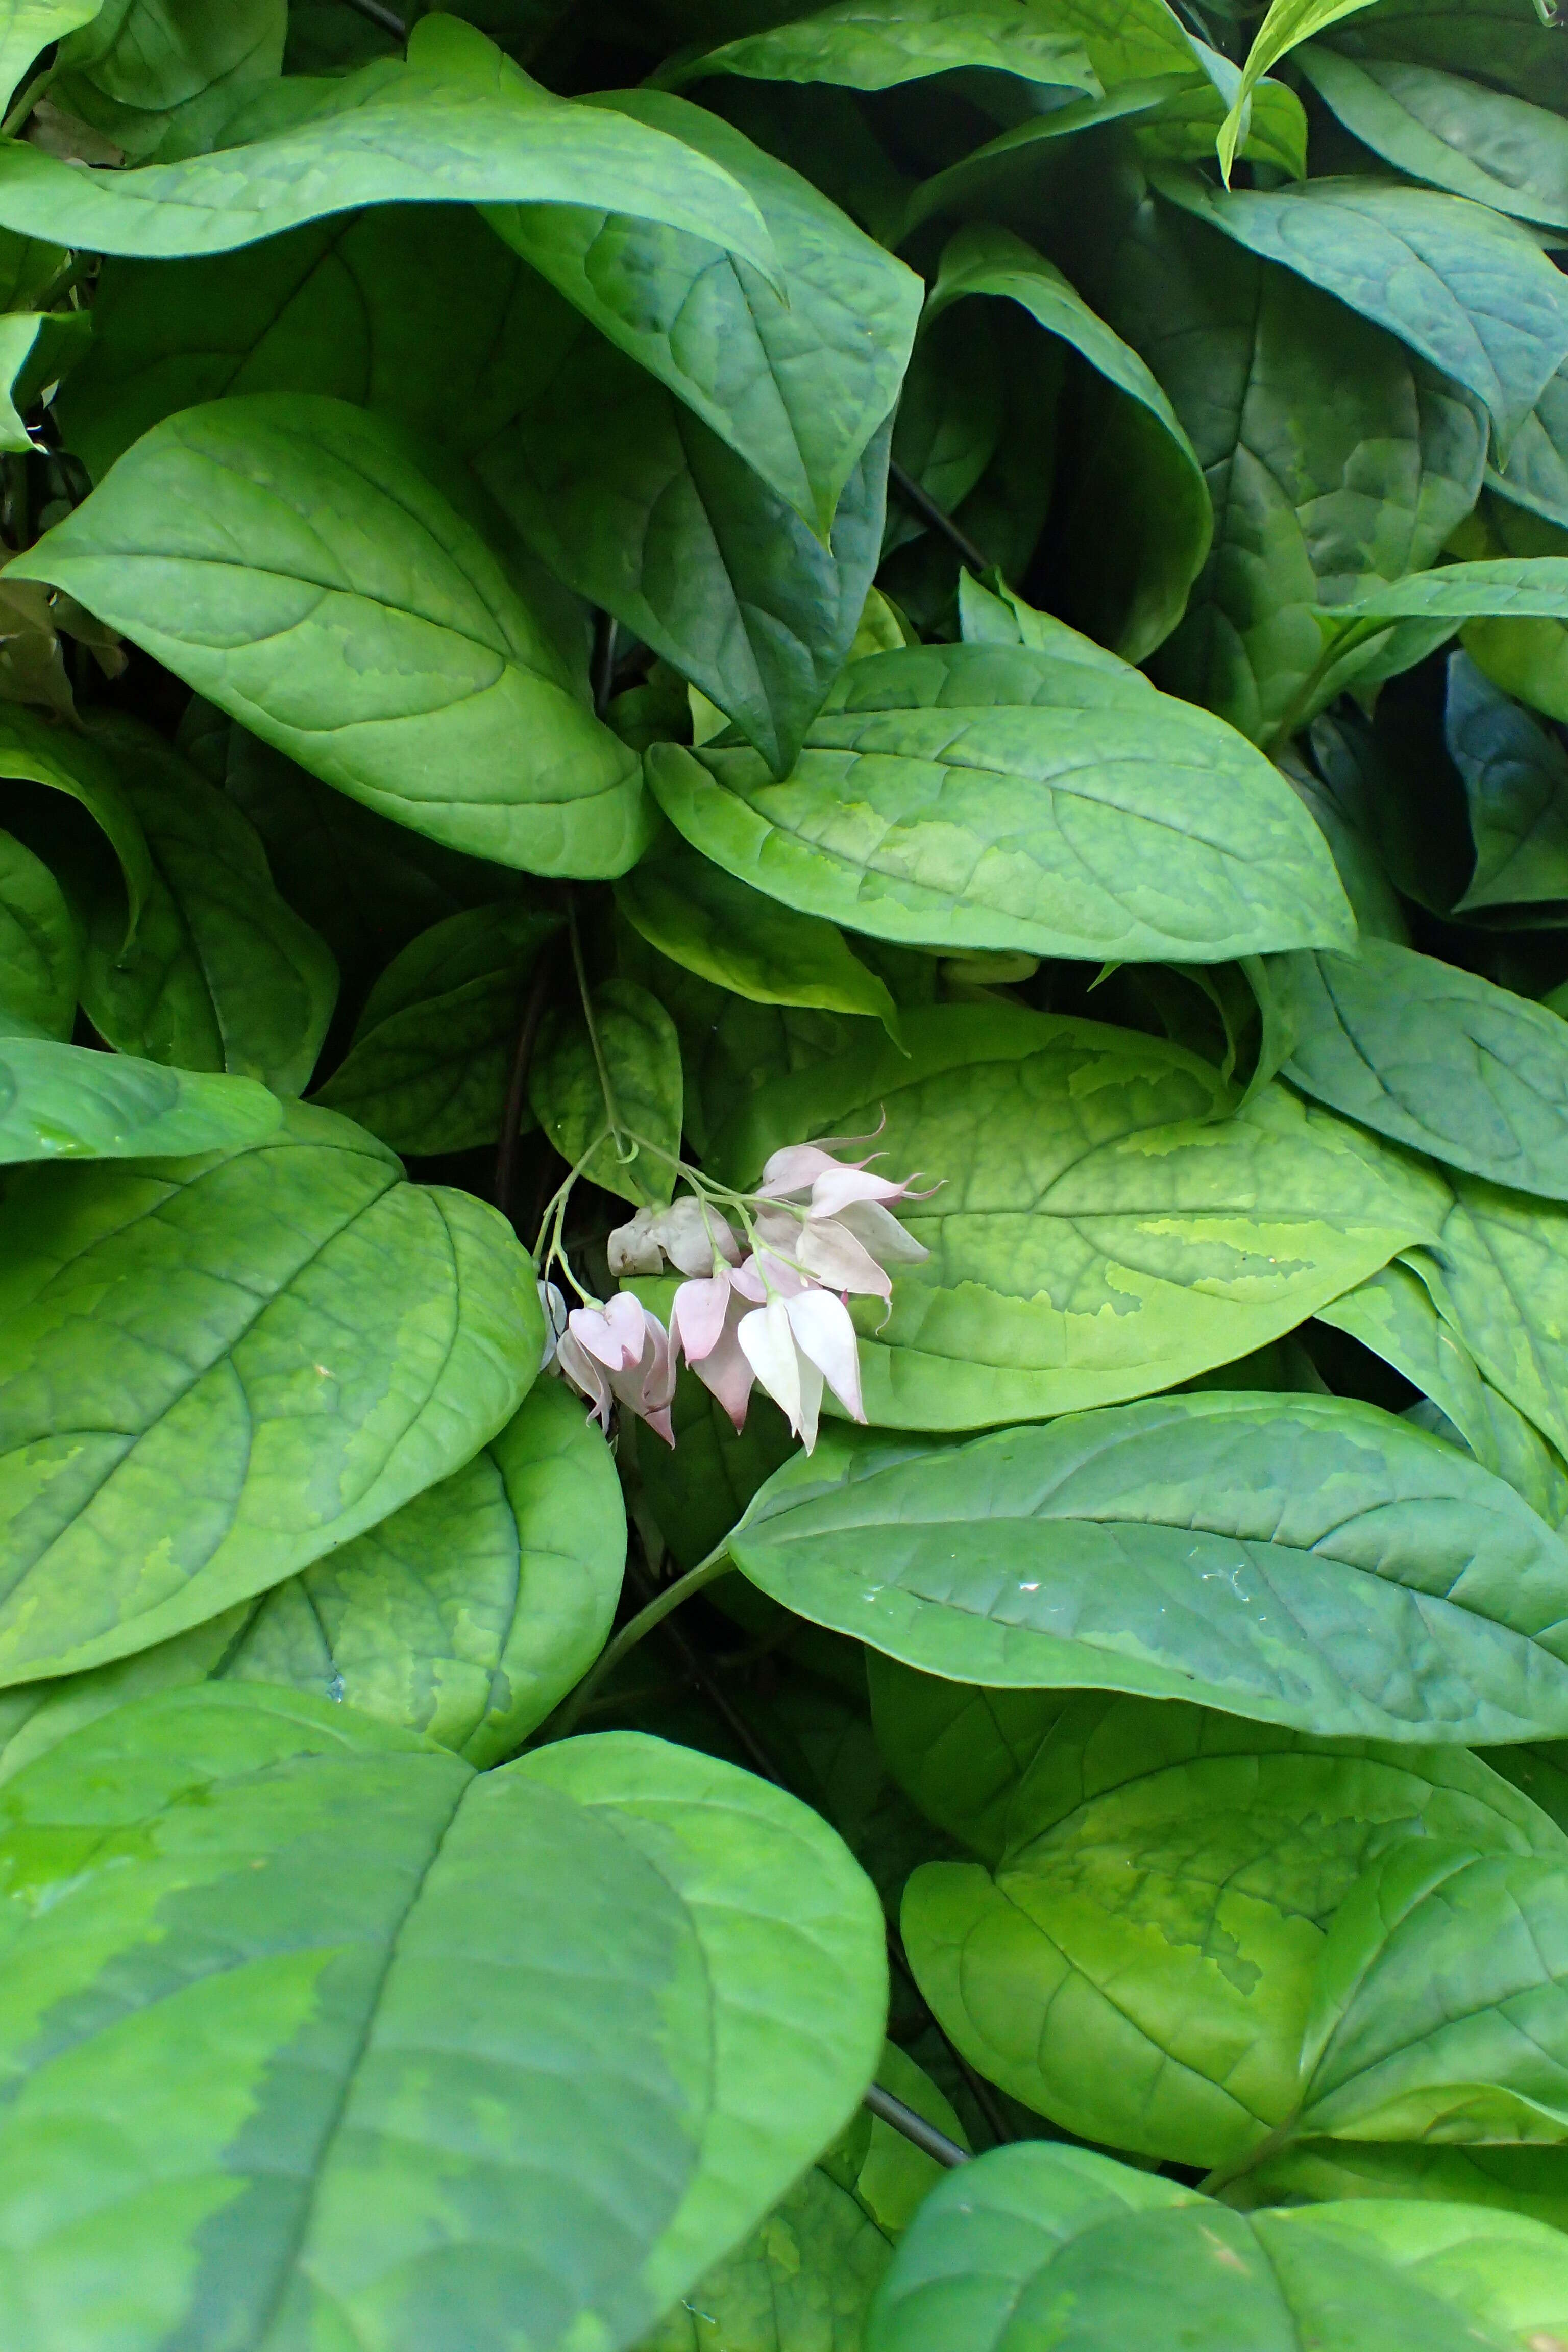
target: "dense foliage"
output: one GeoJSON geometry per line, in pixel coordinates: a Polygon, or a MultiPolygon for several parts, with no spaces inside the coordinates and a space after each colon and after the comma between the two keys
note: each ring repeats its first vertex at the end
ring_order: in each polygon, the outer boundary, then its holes
{"type": "Polygon", "coordinates": [[[0,2339],[6,2352],[1380,2352],[1568,2348],[1568,32],[1535,0],[0,0],[0,2339]]]}

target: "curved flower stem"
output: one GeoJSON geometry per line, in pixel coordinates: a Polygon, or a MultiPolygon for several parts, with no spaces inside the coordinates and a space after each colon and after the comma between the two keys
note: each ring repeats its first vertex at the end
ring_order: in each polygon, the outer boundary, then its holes
{"type": "Polygon", "coordinates": [[[657,1595],[623,1627],[600,1655],[594,1667],[565,1701],[546,1727],[546,1736],[552,1740],[569,1737],[592,1696],[624,1658],[677,1608],[733,1567],[723,1546],[719,1550],[657,1595]]]}

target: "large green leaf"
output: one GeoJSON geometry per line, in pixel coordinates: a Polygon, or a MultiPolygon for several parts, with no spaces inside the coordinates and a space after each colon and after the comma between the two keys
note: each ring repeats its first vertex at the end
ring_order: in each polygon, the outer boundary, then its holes
{"type": "Polygon", "coordinates": [[[1163,642],[1178,622],[1209,550],[1214,518],[1198,459],[1165,394],[1142,360],[1089,306],[1055,267],[1012,233],[991,226],[961,230],[946,248],[925,311],[926,327],[967,297],[986,296],[1016,301],[1049,333],[1077,351],[1110,390],[1107,414],[1076,488],[1073,520],[1065,522],[1075,616],[1130,661],[1141,660],[1163,642]]]}
{"type": "Polygon", "coordinates": [[[1337,605],[1364,587],[1431,564],[1479,495],[1489,433],[1479,404],[1339,299],[1221,240],[1173,208],[1145,204],[1134,215],[1094,290],[1101,307],[1163,385],[1203,464],[1216,520],[1215,549],[1182,626],[1162,652],[1157,675],[1173,691],[1214,709],[1255,740],[1268,741],[1288,717],[1324,652],[1316,608],[1337,605]]]}
{"type": "Polygon", "coordinates": [[[458,913],[418,936],[385,970],[370,992],[345,1057],[316,1092],[315,1099],[353,1118],[399,1153],[427,1155],[466,1150],[498,1141],[529,975],[560,923],[558,914],[524,904],[493,906],[458,913]]]}
{"type": "Polygon", "coordinates": [[[258,1078],[282,1095],[302,1093],[315,1066],[337,996],[338,974],[329,948],[274,890],[261,843],[244,815],[148,727],[118,715],[94,724],[93,739],[110,757],[150,846],[153,877],[132,946],[124,946],[124,900],[117,883],[94,894],[84,946],[81,1000],[91,1022],[116,1049],[191,1070],[222,1070],[258,1078]]]}
{"type": "Polygon", "coordinates": [[[1524,1195],[1457,1171],[1448,1177],[1452,1200],[1440,1222],[1436,1244],[1412,1252],[1409,1261],[1486,1377],[1566,1456],[1568,1453],[1568,1214],[1563,1204],[1524,1195]]]}
{"type": "Polygon", "coordinates": [[[483,1777],[449,1752],[319,1700],[228,1685],[143,1702],[87,1729],[7,1784],[0,1808],[9,1898],[0,1956],[1,2000],[19,2095],[5,2111],[12,2231],[24,2231],[39,2347],[113,2330],[131,2352],[173,2339],[305,2342],[327,2326],[394,2352],[488,2352],[633,2341],[766,2210],[847,2117],[879,2059],[885,1987],[881,1917],[871,1889],[832,1833],[805,1806],[725,1764],[631,1734],[560,1744],[483,1777]],[[94,2108],[114,2129],[72,2122],[94,2108]]]}
{"type": "Polygon", "coordinates": [[[1259,2164],[1225,2193],[1237,2203],[1308,2202],[1372,2197],[1499,2208],[1542,2221],[1561,2231],[1568,2227],[1568,2149],[1562,2147],[1452,2146],[1353,2141],[1299,2143],[1259,2164]]]}
{"type": "Polygon", "coordinates": [[[1277,262],[1383,327],[1487,405],[1503,452],[1568,352],[1568,297],[1559,274],[1526,228],[1490,211],[1442,194],[1372,178],[1328,178],[1288,191],[1215,191],[1193,175],[1169,173],[1159,180],[1162,194],[1266,260],[1277,262]]]}
{"type": "Polygon", "coordinates": [[[1075,2133],[1142,2152],[1227,2169],[1293,2132],[1304,2089],[1302,2041],[1342,1907],[1355,1901],[1385,1856],[1415,1840],[1426,1851],[1522,1857],[1560,1873],[1568,1855],[1563,1832],[1497,1773],[1460,1750],[1354,1748],[1271,1733],[1192,1707],[1092,1696],[1071,1698],[1016,1759],[1004,1850],[985,1868],[971,1863],[925,1863],[911,1876],[901,1908],[904,1940],[923,1993],[964,2054],[994,2081],[1075,2133]]]}
{"type": "Polygon", "coordinates": [[[656,997],[636,982],[616,978],[594,990],[589,1006],[552,1014],[542,1030],[530,1074],[530,1099],[534,1116],[563,1160],[599,1185],[638,1204],[668,1204],[673,1196],[683,1113],[683,1079],[679,1041],[671,1017],[656,997]]]}
{"type": "Polygon", "coordinates": [[[0,1681],[29,1681],[106,1662],[184,1631],[294,1573],[457,1468],[508,1421],[536,1374],[542,1333],[532,1266],[500,1217],[469,1195],[409,1185],[385,1149],[331,1113],[294,1106],[263,1139],[201,1158],[39,1172],[9,1187],[1,1217],[7,1276],[0,1358],[5,1537],[0,1577],[0,1681]]]}
{"type": "Polygon", "coordinates": [[[1560,110],[1568,105],[1568,60],[1555,29],[1545,25],[1536,0],[1377,0],[1372,8],[1332,28],[1332,47],[1360,59],[1374,58],[1419,63],[1468,76],[1560,110]]]}
{"type": "Polygon", "coordinates": [[[934,2190],[880,2290],[867,2335],[868,2352],[996,2352],[1014,2343],[1055,2343],[1086,2352],[1163,2343],[1279,2352],[1311,2344],[1355,2352],[1551,2352],[1568,2316],[1568,2256],[1556,2231],[1524,2217],[1458,2207],[1364,2203],[1236,2214],[1173,2181],[1122,2166],[1088,2150],[1035,2143],[996,2149],[934,2190]]]}
{"type": "Polygon", "coordinates": [[[1097,75],[1108,89],[1128,81],[1166,77],[1189,77],[1198,70],[1198,44],[1166,0],[1049,0],[1048,10],[1041,10],[1054,25],[1071,31],[1081,40],[1097,75]]]}
{"type": "Polygon", "coordinates": [[[765,1085],[740,1108],[715,1146],[716,1163],[732,1181],[753,1181],[772,1150],[818,1133],[878,1133],[886,1165],[942,1184],[931,1200],[902,1204],[905,1222],[933,1256],[895,1278],[891,1315],[865,1314],[860,1351],[868,1415],[880,1427],[975,1428],[1143,1395],[1263,1346],[1441,1223],[1449,1198],[1437,1177],[1280,1087],[1267,1087],[1235,1117],[1215,1070],[1178,1048],[1125,1032],[994,1003],[906,1015],[907,1056],[874,1034],[837,1056],[765,1085]]]}
{"type": "Polygon", "coordinates": [[[698,750],[655,744],[647,758],[650,786],[679,832],[714,863],[785,904],[885,939],[947,948],[1005,949],[1088,958],[1217,961],[1262,949],[1349,940],[1352,921],[1321,836],[1279,775],[1224,723],[1093,664],[1028,647],[962,645],[916,648],[866,657],[842,673],[789,776],[776,782],[755,752],[718,742],[698,750]]]}
{"type": "Polygon", "coordinates": [[[1475,82],[1418,65],[1370,61],[1361,66],[1330,47],[1313,45],[1302,50],[1300,62],[1311,84],[1352,134],[1405,174],[1515,216],[1557,227],[1568,227],[1568,126],[1558,115],[1475,82]]]}
{"type": "Polygon", "coordinates": [[[243,1148],[273,1132],[282,1115],[278,1101],[249,1078],[217,1078],[160,1067],[152,1062],[97,1052],[41,1037],[16,1034],[0,1038],[0,1163],[80,1159],[136,1159],[243,1148]]]}
{"type": "Polygon", "coordinates": [[[1097,79],[1076,34],[1054,26],[1043,12],[1025,13],[1009,0],[836,0],[836,4],[771,30],[733,39],[694,58],[679,57],[662,68],[657,79],[672,88],[715,74],[732,74],[769,80],[836,84],[860,89],[883,89],[941,72],[980,68],[1016,76],[1025,80],[1095,90],[1097,79]]]}
{"type": "Polygon", "coordinates": [[[1217,142],[1218,154],[1226,182],[1246,134],[1255,89],[1271,68],[1303,41],[1370,4],[1370,0],[1274,0],[1254,37],[1236,93],[1217,142]]]}
{"type": "Polygon", "coordinates": [[[1460,911],[1568,899],[1568,756],[1559,740],[1511,698],[1500,692],[1464,653],[1457,653],[1448,659],[1445,725],[1446,744],[1463,782],[1476,856],[1472,878],[1458,906],[1460,911]]]}
{"type": "Polygon", "coordinates": [[[1430,1407],[1440,1416],[1436,1431],[1463,1444],[1486,1468],[1506,1480],[1549,1525],[1560,1528],[1568,1517],[1568,1470],[1559,1452],[1483,1374],[1464,1340],[1441,1318],[1427,1289],[1411,1268],[1396,1262],[1320,1310],[1318,1319],[1351,1335],[1401,1372],[1428,1400],[1422,1425],[1431,1427],[1430,1407]]]}
{"type": "Polygon", "coordinates": [[[142,827],[110,757],[90,736],[14,703],[0,703],[0,772],[8,778],[33,782],[58,791],[80,803],[100,828],[119,859],[125,886],[130,919],[124,942],[128,944],[153,882],[151,856],[142,827]]]}
{"type": "Polygon", "coordinates": [[[1203,1391],[948,1444],[836,1437],[775,1473],[729,1541],[731,1559],[771,1598],[923,1670],[1004,1688],[1095,1687],[1199,1699],[1217,1708],[1330,1736],[1467,1741],[1544,1736],[1528,1727],[1568,1716],[1568,1548],[1504,1485],[1454,1447],[1370,1406],[1331,1397],[1203,1391]]]}
{"type": "Polygon", "coordinates": [[[76,1009],[79,967],[79,944],[73,918],[56,878],[47,865],[13,836],[0,832],[0,1021],[6,1029],[64,1041],[70,1036],[76,1009]]]}
{"type": "Polygon", "coordinates": [[[885,982],[858,960],[834,925],[780,906],[690,850],[679,835],[667,833],[632,873],[616,885],[616,906],[637,932],[664,955],[715,984],[756,1003],[814,1006],[881,1019],[895,1030],[898,1013],[885,982]]]}
{"type": "Polygon", "coordinates": [[[1279,960],[1270,972],[1294,1040],[1283,1074],[1305,1092],[1387,1137],[1496,1182],[1557,1200],[1568,1199],[1568,1025],[1557,1014],[1457,967],[1388,942],[1367,939],[1357,955],[1301,955],[1279,960]]]}
{"type": "Polygon", "coordinates": [[[645,844],[634,758],[583,702],[564,655],[477,530],[419,471],[413,445],[391,424],[327,397],[264,394],[210,404],[165,421],[143,437],[86,502],[10,569],[62,586],[261,737],[342,790],[443,843],[535,872],[600,876],[625,870],[645,844]]]}
{"type": "Polygon", "coordinates": [[[407,63],[387,59],[340,78],[289,78],[225,123],[221,152],[129,172],[85,170],[18,141],[0,152],[0,223],[22,234],[93,251],[161,257],[234,250],[304,223],[369,204],[440,202],[580,205],[588,193],[605,210],[652,220],[742,254],[770,276],[774,266],[767,233],[751,199],[726,173],[681,142],[617,114],[557,98],[512,67],[477,31],[441,16],[416,26],[407,63]]]}
{"type": "Polygon", "coordinates": [[[612,1454],[577,1398],[551,1380],[534,1386],[510,1423],[469,1463],[292,1579],[172,1640],[88,1673],[16,1687],[0,1698],[0,1778],[7,1778],[87,1723],[136,1698],[206,1680],[300,1689],[439,1741],[483,1769],[513,1751],[588,1667],[605,1642],[621,1587],[626,1525],[612,1454]]]}
{"type": "Polygon", "coordinates": [[[581,209],[523,205],[491,214],[497,229],[604,335],[664,384],[825,541],[847,483],[896,400],[921,310],[921,282],[805,180],[715,116],[668,92],[644,89],[598,102],[719,165],[755,200],[779,259],[776,290],[747,259],[661,225],[608,218],[598,196],[581,209]]]}
{"type": "Polygon", "coordinates": [[[48,100],[111,141],[133,164],[159,158],[167,163],[203,152],[223,138],[227,120],[282,71],[289,0],[109,0],[91,21],[61,41],[48,86],[48,100]]]}
{"type": "Polygon", "coordinates": [[[98,13],[99,0],[0,0],[0,105],[8,108],[12,96],[29,68],[49,46],[89,20],[98,13]]]}

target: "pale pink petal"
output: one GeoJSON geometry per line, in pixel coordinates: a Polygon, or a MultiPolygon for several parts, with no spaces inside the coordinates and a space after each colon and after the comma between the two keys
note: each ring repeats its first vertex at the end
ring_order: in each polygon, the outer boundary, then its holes
{"type": "Polygon", "coordinates": [[[855,1420],[865,1422],[857,1335],[850,1315],[841,1300],[824,1290],[811,1291],[789,1302],[786,1309],[795,1342],[855,1420]]]}
{"type": "Polygon", "coordinates": [[[647,1207],[637,1210],[632,1220],[612,1231],[605,1244],[609,1271],[618,1277],[627,1275],[658,1275],[663,1271],[663,1257],[655,1227],[654,1213],[647,1207]]]}
{"type": "Polygon", "coordinates": [[[540,1368],[541,1372],[549,1370],[554,1361],[560,1338],[566,1328],[567,1312],[562,1293],[553,1283],[540,1280],[537,1286],[540,1303],[545,1325],[540,1368]]]}
{"type": "Polygon", "coordinates": [[[787,1298],[811,1286],[812,1276],[764,1246],[756,1251],[754,1262],[758,1272],[764,1279],[770,1292],[787,1298]]]}
{"type": "Polygon", "coordinates": [[[692,1369],[728,1414],[738,1433],[743,1428],[754,1377],[750,1362],[740,1346],[737,1334],[742,1312],[739,1301],[731,1298],[727,1326],[714,1348],[692,1369]]]}
{"type": "Polygon", "coordinates": [[[765,1307],[744,1315],[738,1327],[737,1338],[757,1380],[784,1412],[795,1433],[799,1433],[802,1401],[799,1356],[783,1300],[772,1298],[765,1307]]]}
{"type": "Polygon", "coordinates": [[[803,1231],[796,1251],[801,1263],[816,1280],[831,1289],[889,1298],[891,1288],[889,1277],[844,1223],[826,1220],[809,1223],[803,1231]]]}
{"type": "Polygon", "coordinates": [[[931,1254],[888,1210],[875,1202],[850,1202],[842,1212],[838,1222],[852,1233],[881,1266],[922,1263],[931,1254]]]}
{"type": "Polygon", "coordinates": [[[805,1228],[799,1217],[784,1208],[760,1211],[753,1221],[758,1245],[754,1255],[754,1264],[772,1289],[787,1297],[810,1286],[811,1276],[791,1262],[801,1257],[800,1244],[805,1228]]]}
{"type": "Polygon", "coordinates": [[[677,1291],[671,1307],[670,1329],[675,1345],[683,1350],[688,1363],[694,1366],[711,1352],[722,1335],[731,1295],[731,1279],[727,1269],[722,1275],[684,1282],[677,1291]]]}
{"type": "Polygon", "coordinates": [[[603,1367],[583,1349],[569,1328],[559,1339],[556,1360],[560,1370],[572,1386],[589,1401],[593,1409],[592,1416],[607,1431],[612,1402],[611,1390],[603,1367]]]}
{"type": "Polygon", "coordinates": [[[733,1288],[742,1297],[758,1305],[765,1303],[767,1293],[753,1255],[743,1260],[731,1277],[733,1288]]]}
{"type": "Polygon", "coordinates": [[[828,1151],[817,1145],[808,1143],[784,1149],[771,1155],[764,1166],[758,1198],[784,1198],[794,1192],[807,1191],[815,1180],[838,1165],[828,1151]]]}
{"type": "Polygon", "coordinates": [[[736,1238],[726,1220],[689,1193],[656,1215],[651,1229],[661,1249],[678,1269],[688,1276],[708,1276],[713,1272],[716,1258],[732,1265],[738,1263],[741,1253],[736,1238]]]}
{"type": "Polygon", "coordinates": [[[569,1327],[582,1346],[610,1370],[617,1371],[637,1365],[646,1343],[646,1314],[640,1301],[630,1292],[619,1292],[602,1308],[578,1308],[569,1318],[569,1327]]]}
{"type": "Polygon", "coordinates": [[[836,1216],[847,1204],[858,1202],[888,1202],[905,1197],[910,1185],[877,1175],[864,1169],[836,1167],[815,1179],[811,1193],[811,1214],[814,1218],[836,1216]]]}

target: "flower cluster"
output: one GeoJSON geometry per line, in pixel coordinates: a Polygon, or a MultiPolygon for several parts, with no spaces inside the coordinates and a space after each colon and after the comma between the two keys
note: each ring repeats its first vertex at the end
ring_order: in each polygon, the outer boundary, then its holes
{"type": "Polygon", "coordinates": [[[809,1452],[816,1442],[825,1384],[856,1420],[864,1421],[857,1337],[847,1302],[854,1295],[890,1298],[890,1267],[918,1263],[929,1255],[892,1213],[892,1205],[911,1194],[912,1180],[898,1181],[870,1172],[868,1160],[848,1162],[834,1156],[862,1139],[833,1138],[784,1149],[769,1159],[755,1194],[731,1194],[683,1170],[693,1189],[662,1210],[643,1209],[609,1236],[609,1266],[616,1276],[661,1274],[668,1263],[685,1277],[674,1296],[668,1328],[629,1292],[571,1310],[552,1283],[541,1283],[551,1329],[545,1360],[588,1399],[603,1426],[617,1402],[673,1444],[668,1411],[682,1355],[741,1430],[754,1383],[776,1401],[809,1452]]]}

